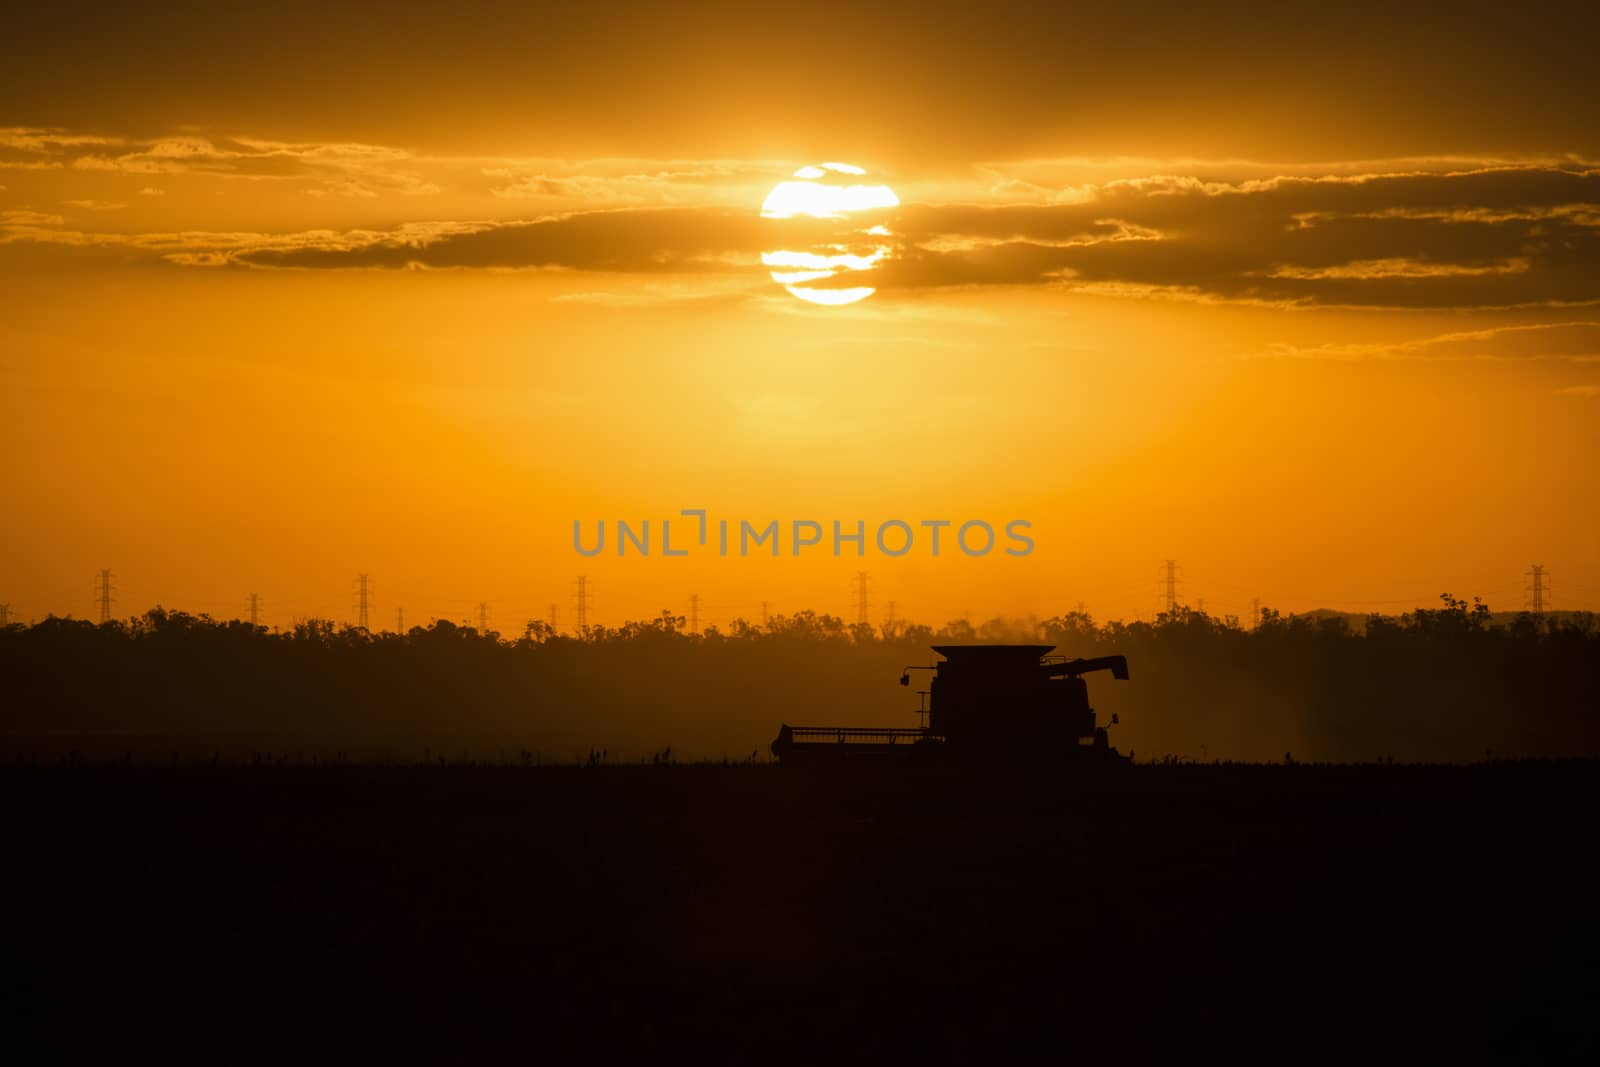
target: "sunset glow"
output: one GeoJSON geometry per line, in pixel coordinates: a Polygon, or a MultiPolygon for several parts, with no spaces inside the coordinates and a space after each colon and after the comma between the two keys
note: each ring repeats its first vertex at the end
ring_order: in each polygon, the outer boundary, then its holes
{"type": "Polygon", "coordinates": [[[500,11],[488,36],[418,10],[377,50],[355,21],[243,47],[266,31],[240,14],[205,23],[168,12],[102,15],[91,31],[42,9],[44,26],[0,73],[0,250],[0,408],[10,445],[2,602],[21,618],[94,609],[86,584],[102,566],[118,574],[120,612],[165,602],[232,617],[255,589],[271,624],[350,615],[351,576],[374,572],[385,617],[464,619],[485,599],[507,630],[550,615],[570,626],[576,575],[594,578],[598,621],[650,616],[695,594],[718,626],[768,607],[852,613],[852,573],[871,570],[875,608],[923,618],[1048,614],[1080,601],[1101,618],[1154,613],[1160,561],[1180,558],[1192,600],[1247,618],[1253,604],[1366,611],[1433,603],[1444,589],[1519,608],[1529,562],[1548,564],[1566,607],[1600,599],[1600,417],[1600,120],[1577,30],[1517,39],[1498,21],[1455,12],[1450,33],[1495,57],[1492,80],[1455,49],[1408,48],[1392,63],[1280,19],[1221,34],[1203,9],[1169,15],[1158,32],[1130,12],[1042,13],[947,24],[891,7],[851,10],[849,36],[774,14],[705,17],[726,30],[714,50],[688,51],[681,17],[612,41],[596,15],[553,26],[533,12],[500,11]],[[578,560],[567,543],[571,521],[701,508],[817,519],[1015,515],[1034,520],[1038,549],[1025,559],[578,560]],[[773,77],[827,68],[859,77],[773,77]]]}
{"type": "Polygon", "coordinates": [[[1595,1062],[1593,820],[1600,795],[1600,92],[1595,3],[1282,3],[604,2],[50,3],[9,6],[0,48],[0,812],[7,865],[8,1047],[68,1063],[617,1063],[723,1059],[882,1063],[1595,1062]]]}

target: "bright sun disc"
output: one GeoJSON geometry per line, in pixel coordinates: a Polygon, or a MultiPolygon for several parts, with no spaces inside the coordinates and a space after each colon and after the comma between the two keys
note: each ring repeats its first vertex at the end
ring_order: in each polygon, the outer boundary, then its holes
{"type": "Polygon", "coordinates": [[[846,163],[831,162],[799,168],[791,178],[776,185],[762,204],[761,218],[771,220],[775,245],[761,255],[773,278],[793,295],[814,304],[838,306],[855,303],[873,294],[877,288],[862,283],[894,254],[893,234],[886,222],[889,213],[901,203],[889,186],[865,182],[866,170],[846,163]]]}

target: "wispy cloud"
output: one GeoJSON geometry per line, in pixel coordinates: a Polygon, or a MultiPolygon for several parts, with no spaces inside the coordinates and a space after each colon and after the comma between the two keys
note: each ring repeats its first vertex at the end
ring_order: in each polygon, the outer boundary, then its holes
{"type": "Polygon", "coordinates": [[[437,155],[399,147],[355,142],[287,142],[244,136],[215,136],[193,133],[142,139],[78,135],[59,130],[15,127],[0,129],[0,167],[40,170],[69,169],[81,175],[179,176],[287,184],[315,197],[432,197],[450,188],[494,201],[527,202],[564,209],[626,205],[702,205],[742,202],[793,167],[782,162],[726,160],[567,159],[437,155]]]}
{"type": "Polygon", "coordinates": [[[64,216],[23,209],[12,210],[0,211],[0,241],[4,241],[6,232],[19,233],[26,232],[38,227],[53,227],[65,225],[64,216]]]}
{"type": "Polygon", "coordinates": [[[552,303],[624,308],[672,305],[741,298],[755,291],[764,291],[769,288],[765,280],[730,278],[718,284],[698,279],[693,283],[648,283],[623,290],[589,290],[561,294],[551,298],[552,303]]]}
{"type": "Polygon", "coordinates": [[[1532,359],[1558,359],[1584,362],[1600,361],[1600,320],[1577,320],[1546,323],[1509,325],[1479,330],[1454,332],[1398,342],[1304,345],[1277,344],[1270,346],[1265,355],[1287,358],[1352,360],[1383,359],[1478,360],[1532,359]]]}
{"type": "Polygon", "coordinates": [[[298,181],[325,192],[352,195],[383,192],[412,196],[434,195],[440,189],[409,164],[413,157],[403,149],[355,143],[289,143],[241,137],[221,138],[187,135],[142,140],[81,135],[55,130],[13,127],[0,130],[0,167],[19,169],[71,169],[79,172],[136,175],[201,175],[227,179],[261,181],[298,181]]]}

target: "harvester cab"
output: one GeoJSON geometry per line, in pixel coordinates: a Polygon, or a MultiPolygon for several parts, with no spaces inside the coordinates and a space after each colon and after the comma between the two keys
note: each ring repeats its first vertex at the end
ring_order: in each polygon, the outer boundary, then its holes
{"type": "Polygon", "coordinates": [[[945,645],[932,647],[943,659],[932,668],[907,668],[899,682],[910,685],[910,670],[931,669],[926,726],[917,729],[812,727],[783,726],[771,749],[784,762],[851,759],[863,757],[924,758],[936,755],[1003,760],[1043,758],[1123,760],[1110,745],[1106,727],[1098,725],[1083,675],[1105,669],[1121,680],[1129,678],[1126,658],[1119,655],[1086,660],[1053,655],[1054,645],[945,645]]]}

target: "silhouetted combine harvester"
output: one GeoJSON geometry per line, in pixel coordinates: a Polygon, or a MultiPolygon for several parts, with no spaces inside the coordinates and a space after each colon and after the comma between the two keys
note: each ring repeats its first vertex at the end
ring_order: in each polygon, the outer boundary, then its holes
{"type": "Polygon", "coordinates": [[[1120,655],[1088,659],[1066,659],[1045,645],[947,645],[932,647],[944,659],[934,667],[907,667],[899,682],[908,686],[912,670],[934,670],[926,695],[926,724],[919,728],[866,728],[783,725],[770,749],[782,762],[792,764],[834,764],[855,761],[970,759],[988,762],[1065,761],[1119,764],[1129,761],[1109,745],[1107,727],[1097,726],[1083,674],[1108,669],[1121,681],[1129,678],[1126,658],[1120,655]]]}

